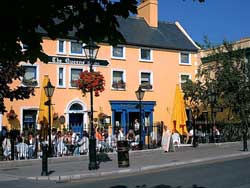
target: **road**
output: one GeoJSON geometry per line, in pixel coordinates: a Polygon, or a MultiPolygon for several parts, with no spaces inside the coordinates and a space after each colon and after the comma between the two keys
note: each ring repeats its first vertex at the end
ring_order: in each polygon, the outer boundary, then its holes
{"type": "Polygon", "coordinates": [[[114,177],[104,178],[97,180],[91,179],[87,179],[82,181],[74,182],[59,182],[37,181],[29,181],[25,180],[9,181],[0,182],[0,188],[6,187],[21,188],[37,187],[46,188],[58,188],[62,187],[67,188],[78,188],[82,187],[87,188],[250,188],[250,158],[244,158],[242,159],[236,159],[228,161],[220,161],[220,162],[186,166],[177,168],[171,168],[158,170],[148,173],[138,175],[132,174],[127,176],[119,177],[120,176],[114,177]]]}

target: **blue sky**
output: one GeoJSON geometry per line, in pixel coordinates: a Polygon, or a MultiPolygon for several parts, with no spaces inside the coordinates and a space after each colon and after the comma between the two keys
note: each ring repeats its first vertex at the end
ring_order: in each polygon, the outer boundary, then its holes
{"type": "Polygon", "coordinates": [[[159,6],[158,4],[159,10],[158,14],[160,22],[161,21],[173,22],[177,21],[181,24],[194,41],[204,44],[204,36],[206,35],[213,44],[217,44],[222,43],[223,40],[231,41],[235,41],[246,37],[250,37],[250,0],[208,0],[204,3],[200,3],[196,0],[194,3],[193,0],[158,0],[159,6]]]}

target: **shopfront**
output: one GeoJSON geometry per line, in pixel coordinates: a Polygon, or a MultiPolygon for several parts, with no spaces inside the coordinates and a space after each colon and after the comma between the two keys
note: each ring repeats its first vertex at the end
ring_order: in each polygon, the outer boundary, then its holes
{"type": "MultiPolygon", "coordinates": [[[[120,128],[121,126],[124,130],[124,132],[126,135],[129,129],[134,129],[134,123],[135,119],[140,119],[140,115],[139,102],[137,101],[110,101],[111,108],[112,112],[112,119],[113,135],[115,131],[115,130],[120,128]]],[[[141,113],[142,121],[142,140],[144,141],[146,134],[150,134],[152,132],[153,124],[153,117],[154,107],[157,103],[154,101],[142,101],[142,109],[141,113]]]]}

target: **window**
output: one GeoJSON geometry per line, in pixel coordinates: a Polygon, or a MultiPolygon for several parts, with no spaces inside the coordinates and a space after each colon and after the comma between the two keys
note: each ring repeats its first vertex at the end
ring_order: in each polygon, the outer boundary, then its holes
{"type": "Polygon", "coordinates": [[[141,72],[140,79],[141,81],[140,85],[141,84],[142,89],[152,89],[152,73],[150,72],[141,72]]]}
{"type": "Polygon", "coordinates": [[[60,54],[65,54],[66,52],[66,41],[62,40],[58,40],[57,52],[60,54]]]}
{"type": "Polygon", "coordinates": [[[73,55],[83,55],[83,53],[82,44],[80,43],[71,41],[70,44],[70,54],[73,55]]]}
{"type": "Polygon", "coordinates": [[[117,89],[124,89],[126,88],[125,75],[124,71],[120,70],[115,70],[111,73],[113,74],[112,77],[113,81],[112,79],[112,88],[117,89]]]}
{"type": "Polygon", "coordinates": [[[187,80],[191,79],[191,75],[189,74],[180,74],[180,81],[181,87],[183,83],[187,82],[187,80]]]}
{"type": "Polygon", "coordinates": [[[23,78],[22,80],[22,84],[28,86],[37,86],[38,84],[38,75],[37,77],[38,73],[37,66],[25,66],[27,65],[23,66],[24,68],[25,73],[23,78]]]}
{"type": "Polygon", "coordinates": [[[190,59],[190,54],[186,52],[181,52],[180,55],[180,64],[190,65],[191,64],[190,59]]]}
{"type": "Polygon", "coordinates": [[[59,67],[58,70],[58,82],[57,83],[58,87],[65,87],[65,68],[63,67],[59,67]]]}
{"type": "Polygon", "coordinates": [[[115,46],[117,47],[112,47],[112,58],[123,59],[125,59],[125,47],[119,46],[115,46]]]}
{"type": "Polygon", "coordinates": [[[37,114],[37,110],[27,110],[23,109],[23,130],[24,134],[28,135],[29,132],[35,132],[33,131],[37,130],[37,123],[36,118],[37,114]]]}
{"type": "Polygon", "coordinates": [[[142,49],[144,48],[140,49],[140,61],[152,61],[152,51],[149,49],[142,49]]]}
{"type": "Polygon", "coordinates": [[[71,69],[70,82],[70,86],[73,87],[77,87],[77,83],[76,82],[79,78],[80,73],[84,70],[81,69],[79,68],[73,68],[71,69]]]}

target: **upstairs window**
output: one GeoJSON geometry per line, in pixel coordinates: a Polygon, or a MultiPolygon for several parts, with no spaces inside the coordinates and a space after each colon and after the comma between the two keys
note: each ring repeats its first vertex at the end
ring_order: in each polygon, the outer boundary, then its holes
{"type": "Polygon", "coordinates": [[[70,82],[70,86],[73,87],[77,87],[77,80],[79,79],[80,75],[80,74],[83,70],[79,68],[71,68],[70,82]]]}
{"type": "Polygon", "coordinates": [[[25,73],[23,78],[22,80],[22,84],[26,86],[37,86],[38,84],[38,73],[37,66],[25,66],[27,65],[23,66],[24,68],[25,73]]]}
{"type": "Polygon", "coordinates": [[[124,89],[126,88],[125,75],[124,71],[116,70],[115,69],[112,73],[113,75],[112,80],[113,78],[112,83],[112,88],[115,89],[124,89]]]}
{"type": "Polygon", "coordinates": [[[63,67],[59,67],[58,70],[58,84],[57,82],[58,86],[59,87],[65,87],[65,68],[63,67]]]}
{"type": "Polygon", "coordinates": [[[116,47],[112,47],[112,58],[121,59],[125,59],[125,47],[119,46],[114,46],[116,47]]]}
{"type": "Polygon", "coordinates": [[[187,52],[181,52],[180,55],[180,64],[187,65],[191,65],[190,56],[191,55],[187,52]]]}
{"type": "Polygon", "coordinates": [[[140,51],[140,61],[152,61],[152,50],[150,49],[141,48],[140,51]]]}
{"type": "Polygon", "coordinates": [[[140,84],[143,90],[144,89],[150,89],[148,90],[152,89],[152,73],[150,72],[141,72],[140,82],[141,82],[140,84]]]}
{"type": "Polygon", "coordinates": [[[66,52],[66,41],[62,40],[58,40],[57,49],[57,53],[61,54],[65,54],[66,52]]]}
{"type": "Polygon", "coordinates": [[[71,41],[70,44],[70,54],[73,55],[83,55],[83,53],[82,44],[78,42],[71,41]]]}
{"type": "Polygon", "coordinates": [[[187,82],[187,80],[191,79],[191,75],[189,74],[180,74],[180,80],[181,88],[183,84],[187,82]]]}

